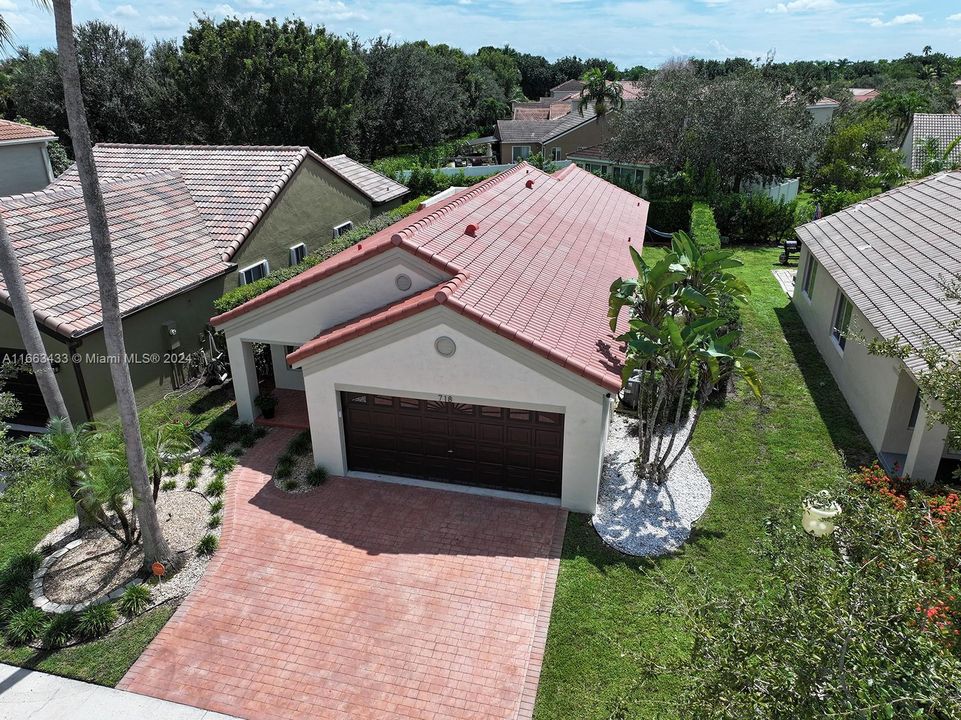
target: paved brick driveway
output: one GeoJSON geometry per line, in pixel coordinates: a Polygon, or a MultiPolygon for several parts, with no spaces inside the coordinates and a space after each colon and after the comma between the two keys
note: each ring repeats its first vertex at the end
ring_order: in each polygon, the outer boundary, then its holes
{"type": "Polygon", "coordinates": [[[267,475],[294,431],[275,429],[245,456],[229,479],[223,541],[202,581],[120,683],[120,688],[247,718],[472,718],[513,719],[531,717],[551,606],[565,519],[564,511],[544,506],[364,480],[335,478],[307,495],[292,496],[276,491],[267,475]]]}

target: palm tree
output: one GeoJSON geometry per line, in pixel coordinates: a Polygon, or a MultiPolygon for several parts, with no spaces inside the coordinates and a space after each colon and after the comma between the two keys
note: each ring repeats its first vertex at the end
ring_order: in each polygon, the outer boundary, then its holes
{"type": "Polygon", "coordinates": [[[126,497],[130,487],[129,473],[123,458],[114,454],[109,454],[92,466],[85,476],[83,488],[109,508],[116,516],[123,532],[122,536],[116,531],[110,522],[105,519],[100,524],[104,530],[122,544],[128,547],[135,545],[138,539],[135,519],[127,516],[126,497]]]}
{"type": "Polygon", "coordinates": [[[595,113],[599,118],[603,118],[609,110],[619,110],[623,108],[624,102],[622,95],[622,86],[617,81],[608,81],[600,69],[594,68],[586,72],[582,79],[584,86],[581,90],[578,105],[578,110],[582,116],[586,108],[593,106],[595,113]]]}
{"type": "Polygon", "coordinates": [[[152,496],[140,431],[139,416],[127,362],[112,249],[104,202],[97,174],[81,90],[70,0],[53,0],[58,52],[58,63],[63,81],[65,103],[70,133],[90,229],[101,305],[103,334],[110,359],[109,365],[122,427],[134,507],[141,529],[144,547],[144,566],[149,567],[156,561],[175,568],[183,559],[174,555],[163,535],[152,496]]]}
{"type": "Polygon", "coordinates": [[[187,430],[181,425],[174,423],[170,423],[142,429],[142,434],[147,466],[153,488],[152,497],[155,502],[158,496],[163,475],[177,469],[182,465],[184,455],[190,450],[191,446],[187,430]]]}
{"type": "MultiPolygon", "coordinates": [[[[0,215],[0,271],[8,292],[15,319],[34,373],[38,383],[48,414],[52,418],[63,418],[70,425],[69,415],[60,389],[57,383],[37,326],[32,306],[27,293],[20,265],[5,226],[2,215],[0,215]]],[[[12,38],[12,30],[0,15],[0,48],[7,46],[12,38]]]]}
{"type": "Polygon", "coordinates": [[[958,169],[961,165],[961,159],[956,159],[952,157],[961,144],[961,135],[949,143],[942,149],[937,138],[929,138],[923,143],[924,160],[918,177],[926,177],[941,172],[958,169]]]}

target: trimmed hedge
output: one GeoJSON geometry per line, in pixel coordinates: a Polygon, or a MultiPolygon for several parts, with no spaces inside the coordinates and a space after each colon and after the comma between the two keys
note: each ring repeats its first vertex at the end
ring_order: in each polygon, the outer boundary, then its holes
{"type": "Polygon", "coordinates": [[[721,240],[712,209],[708,204],[702,201],[693,202],[691,213],[691,234],[695,242],[704,250],[716,250],[721,248],[721,240]]]}
{"type": "Polygon", "coordinates": [[[679,231],[689,232],[690,228],[691,214],[694,198],[679,196],[651,200],[649,210],[648,225],[659,232],[672,233],[679,231]]]}
{"type": "Polygon", "coordinates": [[[259,280],[232,289],[213,302],[213,307],[218,314],[226,312],[256,297],[342,251],[356,244],[414,212],[418,209],[425,196],[419,196],[395,209],[374,217],[367,222],[356,227],[315,251],[307,255],[304,260],[296,265],[275,270],[259,280]]]}

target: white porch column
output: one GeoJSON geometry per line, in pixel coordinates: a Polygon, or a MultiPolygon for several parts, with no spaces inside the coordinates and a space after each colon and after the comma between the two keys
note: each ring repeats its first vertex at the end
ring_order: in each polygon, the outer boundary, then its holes
{"type": "Polygon", "coordinates": [[[243,422],[253,422],[255,416],[254,399],[259,392],[252,343],[244,342],[238,337],[228,337],[226,341],[236,400],[239,420],[243,422]]]}
{"type": "Polygon", "coordinates": [[[922,401],[911,439],[905,463],[904,474],[915,480],[927,483],[933,483],[944,451],[947,434],[947,427],[941,424],[936,424],[932,427],[928,428],[928,416],[926,404],[922,401]]]}

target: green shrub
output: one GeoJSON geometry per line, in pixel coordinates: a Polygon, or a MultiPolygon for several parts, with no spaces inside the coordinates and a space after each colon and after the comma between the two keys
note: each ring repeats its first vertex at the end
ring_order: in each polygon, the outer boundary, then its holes
{"type": "Polygon", "coordinates": [[[185,490],[194,490],[197,486],[197,479],[193,478],[189,478],[185,484],[185,490]]]}
{"type": "Polygon", "coordinates": [[[177,484],[176,480],[171,478],[166,480],[162,482],[161,486],[161,490],[165,491],[169,491],[177,489],[177,484]]]}
{"type": "Polygon", "coordinates": [[[211,515],[208,521],[208,529],[215,529],[222,524],[222,519],[221,515],[217,514],[218,515],[211,515]]]}
{"type": "Polygon", "coordinates": [[[292,479],[286,479],[283,484],[283,488],[288,491],[293,491],[299,489],[299,484],[296,480],[292,479]]]}
{"type": "Polygon", "coordinates": [[[304,455],[311,451],[312,447],[310,433],[305,430],[294,437],[288,445],[287,453],[294,456],[304,455]]]}
{"type": "Polygon", "coordinates": [[[219,539],[215,535],[208,533],[201,538],[197,548],[197,554],[203,556],[210,556],[219,548],[219,539]]]}
{"type": "Polygon", "coordinates": [[[20,587],[27,586],[32,579],[35,572],[42,564],[43,558],[39,553],[30,552],[17,555],[9,559],[0,572],[0,595],[3,595],[20,587]]]}
{"type": "Polygon", "coordinates": [[[29,590],[25,585],[11,590],[0,599],[0,628],[5,627],[11,618],[20,611],[31,606],[32,602],[29,590]]]}
{"type": "Polygon", "coordinates": [[[48,621],[47,615],[38,608],[30,606],[21,610],[13,615],[7,623],[6,636],[9,642],[14,645],[20,645],[37,640],[43,635],[48,621]]]}
{"type": "Polygon", "coordinates": [[[266,436],[267,432],[266,428],[262,426],[256,426],[253,432],[253,437],[257,440],[261,439],[266,436]]]}
{"type": "Polygon", "coordinates": [[[279,479],[284,479],[289,478],[292,474],[294,466],[294,463],[292,459],[285,457],[281,457],[277,464],[275,471],[275,476],[279,479]]]}
{"type": "Polygon", "coordinates": [[[119,611],[126,617],[131,618],[139,615],[146,611],[150,604],[152,599],[152,590],[145,584],[140,584],[127,587],[117,603],[119,611]]]}
{"type": "Polygon", "coordinates": [[[190,461],[188,473],[188,478],[194,480],[199,479],[203,472],[206,462],[205,458],[203,456],[199,456],[190,461]]]}
{"type": "Polygon", "coordinates": [[[259,280],[230,290],[212,303],[216,312],[223,313],[232,309],[322,262],[382,230],[417,210],[420,204],[426,198],[418,197],[393,210],[379,215],[345,233],[336,239],[321,246],[318,250],[307,255],[304,260],[294,266],[281,268],[273,271],[259,280]]]}
{"type": "Polygon", "coordinates": [[[698,201],[692,204],[690,228],[692,238],[704,251],[720,249],[721,245],[720,235],[715,221],[713,212],[708,204],[702,201],[698,201]]]}
{"type": "Polygon", "coordinates": [[[217,477],[210,481],[207,485],[204,491],[205,494],[210,497],[220,497],[225,492],[226,486],[225,481],[221,478],[217,477]]]}
{"type": "Polygon", "coordinates": [[[237,447],[230,450],[229,455],[236,460],[243,455],[245,451],[243,447],[237,447]]]}
{"type": "Polygon", "coordinates": [[[237,464],[237,459],[229,454],[219,453],[211,457],[210,464],[218,477],[224,477],[233,470],[237,464]]]}
{"type": "Polygon", "coordinates": [[[307,474],[306,479],[307,484],[314,487],[321,485],[327,481],[328,477],[328,472],[324,466],[318,466],[314,468],[307,474]]]}
{"type": "Polygon", "coordinates": [[[77,636],[86,641],[96,639],[107,634],[118,618],[117,610],[111,602],[97,605],[93,605],[80,612],[77,623],[77,636]]]}
{"type": "Polygon", "coordinates": [[[210,515],[219,514],[223,510],[224,506],[223,500],[218,498],[211,503],[210,508],[210,515]]]}
{"type": "Polygon", "coordinates": [[[78,631],[78,615],[74,612],[68,612],[60,614],[56,614],[52,617],[44,630],[42,637],[42,643],[45,648],[50,649],[56,649],[61,648],[69,644],[78,631]]]}
{"type": "Polygon", "coordinates": [[[779,242],[792,236],[794,229],[797,200],[789,202],[777,201],[762,193],[753,194],[742,193],[724,195],[713,198],[711,202],[715,220],[721,235],[726,237],[733,243],[760,244],[779,242]]]}

